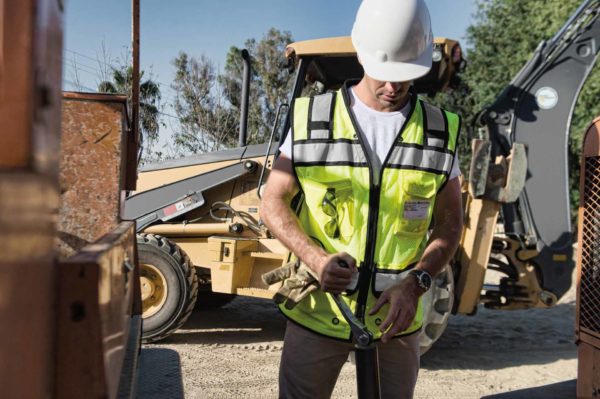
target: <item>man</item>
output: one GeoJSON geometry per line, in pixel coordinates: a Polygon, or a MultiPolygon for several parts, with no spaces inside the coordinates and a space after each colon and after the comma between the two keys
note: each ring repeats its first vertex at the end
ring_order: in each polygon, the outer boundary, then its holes
{"type": "Polygon", "coordinates": [[[350,329],[329,295],[338,294],[375,335],[378,345],[382,397],[412,398],[419,366],[419,336],[423,314],[420,298],[430,287],[432,279],[448,263],[457,247],[462,225],[459,172],[455,155],[460,120],[458,116],[422,102],[410,89],[411,81],[426,74],[432,66],[432,39],[429,13],[423,0],[364,0],[358,11],[352,33],[352,40],[365,73],[358,85],[348,82],[337,92],[296,100],[292,115],[292,128],[280,150],[281,154],[274,164],[262,199],[261,218],[273,234],[285,244],[316,276],[321,287],[294,306],[279,306],[288,319],[280,370],[280,398],[330,398],[341,368],[352,349],[350,329]],[[297,210],[290,208],[293,198],[302,198],[297,210]],[[432,218],[435,222],[428,240],[428,231],[432,218]]]}

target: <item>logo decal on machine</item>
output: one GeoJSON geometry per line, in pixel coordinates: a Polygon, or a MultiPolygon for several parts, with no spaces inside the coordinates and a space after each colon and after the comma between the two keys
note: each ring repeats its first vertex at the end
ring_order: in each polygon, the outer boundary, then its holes
{"type": "Polygon", "coordinates": [[[558,93],[554,88],[550,87],[543,87],[538,89],[535,95],[536,102],[538,106],[542,109],[546,109],[546,110],[554,108],[558,102],[558,93]]]}

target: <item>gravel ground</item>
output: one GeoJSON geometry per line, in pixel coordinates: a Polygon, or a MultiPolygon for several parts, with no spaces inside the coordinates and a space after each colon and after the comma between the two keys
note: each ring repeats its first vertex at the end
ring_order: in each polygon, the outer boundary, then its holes
{"type": "MultiPolygon", "coordinates": [[[[533,309],[521,311],[495,311],[479,308],[476,316],[453,316],[443,336],[422,359],[422,365],[416,389],[415,398],[544,398],[556,399],[574,396],[574,383],[547,386],[576,378],[577,355],[574,338],[575,290],[573,287],[554,308],[546,309],[533,309]],[[545,389],[520,390],[547,385],[545,389]],[[564,397],[561,389],[568,393],[564,397]]],[[[143,346],[141,359],[138,398],[277,398],[277,374],[285,325],[285,320],[270,301],[239,297],[221,309],[195,312],[181,330],[159,344],[143,346]]],[[[343,369],[333,394],[334,398],[356,398],[354,366],[348,361],[343,369]]]]}

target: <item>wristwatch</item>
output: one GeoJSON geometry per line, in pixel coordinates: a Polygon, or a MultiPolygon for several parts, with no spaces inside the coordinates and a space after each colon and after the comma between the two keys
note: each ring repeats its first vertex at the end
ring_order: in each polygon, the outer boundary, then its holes
{"type": "Polygon", "coordinates": [[[427,271],[414,269],[409,272],[409,275],[411,275],[415,277],[417,281],[418,286],[426,292],[430,289],[432,282],[432,277],[427,271]]]}

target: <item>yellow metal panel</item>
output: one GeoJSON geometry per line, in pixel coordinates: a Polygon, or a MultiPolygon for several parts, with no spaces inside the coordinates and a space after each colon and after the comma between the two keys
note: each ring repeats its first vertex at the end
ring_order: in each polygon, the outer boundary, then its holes
{"type": "MultiPolygon", "coordinates": [[[[216,234],[229,234],[229,223],[226,223],[209,223],[165,224],[159,224],[148,227],[143,231],[146,233],[156,234],[168,237],[175,236],[206,236],[216,234]]],[[[175,237],[173,240],[178,241],[175,237]]]]}
{"type": "Polygon", "coordinates": [[[258,244],[257,240],[211,237],[208,240],[211,247],[211,254],[212,260],[211,272],[212,290],[216,292],[229,293],[236,293],[237,288],[245,288],[249,286],[254,260],[250,254],[257,249],[258,244]],[[219,252],[215,251],[218,245],[219,252]]]}
{"type": "Polygon", "coordinates": [[[272,299],[275,293],[275,291],[271,291],[266,289],[254,288],[240,288],[239,290],[238,288],[236,294],[239,295],[255,297],[266,299],[272,299]]]}
{"type": "Polygon", "coordinates": [[[142,192],[171,183],[201,174],[210,171],[239,163],[239,159],[232,160],[213,163],[185,166],[181,167],[157,170],[145,171],[141,172],[138,176],[137,185],[137,192],[142,192]]]}
{"type": "MultiPolygon", "coordinates": [[[[341,37],[335,37],[310,40],[296,42],[288,45],[286,51],[289,54],[293,52],[297,56],[326,55],[336,56],[343,55],[352,55],[356,53],[356,51],[352,43],[350,36],[343,36],[341,37]]],[[[434,38],[434,43],[440,43],[449,46],[448,52],[457,42],[443,37],[434,38]]]]}
{"type": "Polygon", "coordinates": [[[469,197],[465,214],[468,216],[460,246],[460,256],[461,272],[457,287],[457,292],[459,299],[458,313],[468,314],[473,312],[478,304],[488,262],[491,252],[491,248],[500,204],[494,201],[474,199],[469,197]]]}
{"type": "Polygon", "coordinates": [[[292,49],[297,56],[303,56],[325,54],[332,55],[355,54],[356,52],[349,36],[341,37],[326,38],[311,40],[296,42],[288,45],[288,49],[292,49]]]}

